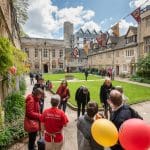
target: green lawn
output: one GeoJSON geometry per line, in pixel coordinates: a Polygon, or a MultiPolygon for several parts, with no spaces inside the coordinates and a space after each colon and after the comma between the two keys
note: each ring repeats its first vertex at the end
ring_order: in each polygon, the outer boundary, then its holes
{"type": "MultiPolygon", "coordinates": [[[[65,74],[44,74],[43,76],[45,80],[58,81],[62,80],[66,77],[64,76],[68,73],[65,74]]],[[[68,74],[74,75],[74,78],[80,80],[85,80],[85,78],[84,73],[70,73],[68,74]]],[[[92,75],[89,75],[88,78],[88,80],[97,80],[101,78],[101,77],[96,76],[92,75]]]]}
{"type": "MultiPolygon", "coordinates": [[[[81,80],[84,79],[84,74],[79,73],[75,73],[75,78],[80,79],[75,82],[73,81],[69,81],[68,84],[70,90],[71,96],[72,97],[68,100],[74,105],[76,105],[75,98],[74,100],[75,94],[76,89],[82,85],[84,85],[89,89],[91,97],[91,100],[97,101],[100,105],[99,94],[100,87],[103,83],[103,80],[98,77],[91,75],[90,75],[88,79],[90,79],[89,81],[85,81],[81,80]]],[[[115,86],[118,85],[123,87],[124,88],[124,92],[125,94],[129,99],[128,103],[131,104],[139,102],[146,100],[150,100],[150,88],[137,85],[129,83],[121,82],[117,81],[113,81],[113,85],[115,86]]],[[[54,79],[52,83],[53,83],[54,87],[53,91],[54,90],[55,92],[60,84],[60,82],[57,82],[55,81],[59,79],[63,79],[64,75],[62,74],[53,74],[48,76],[48,74],[45,74],[44,77],[46,80],[49,79],[51,80],[54,79]]]]}

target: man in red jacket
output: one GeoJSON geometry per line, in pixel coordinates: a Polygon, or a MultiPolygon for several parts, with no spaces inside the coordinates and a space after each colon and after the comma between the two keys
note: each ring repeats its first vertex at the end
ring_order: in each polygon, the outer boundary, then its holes
{"type": "Polygon", "coordinates": [[[47,150],[61,150],[63,145],[63,138],[62,131],[63,127],[67,125],[68,121],[68,119],[64,112],[61,110],[57,108],[60,102],[60,96],[58,95],[53,95],[51,98],[51,103],[52,107],[48,109],[45,110],[42,115],[41,120],[45,133],[46,149],[47,150]]]}
{"type": "Polygon", "coordinates": [[[39,101],[40,99],[43,95],[44,94],[42,89],[38,88],[37,87],[33,93],[28,95],[26,99],[26,109],[25,113],[24,128],[26,132],[27,130],[29,137],[28,150],[34,150],[35,141],[36,139],[37,131],[39,131],[39,120],[41,115],[40,112],[39,101]]]}

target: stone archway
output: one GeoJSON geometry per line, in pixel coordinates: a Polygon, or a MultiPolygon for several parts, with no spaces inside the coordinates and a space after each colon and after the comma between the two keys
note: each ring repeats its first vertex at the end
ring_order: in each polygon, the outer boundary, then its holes
{"type": "Polygon", "coordinates": [[[48,73],[48,64],[44,64],[43,67],[43,71],[44,73],[48,73]]]}

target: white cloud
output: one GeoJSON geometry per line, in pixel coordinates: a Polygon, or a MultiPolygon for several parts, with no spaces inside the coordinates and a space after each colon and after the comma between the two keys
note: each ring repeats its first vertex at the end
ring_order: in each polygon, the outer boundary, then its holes
{"type": "Polygon", "coordinates": [[[127,30],[128,30],[129,26],[137,26],[131,22],[128,22],[124,19],[122,19],[119,24],[120,30],[121,35],[122,35],[126,34],[127,30]]]}
{"type": "Polygon", "coordinates": [[[142,5],[143,7],[146,5],[150,5],[150,1],[148,0],[131,0],[131,2],[129,4],[131,8],[136,8],[142,5]],[[144,4],[145,5],[143,5],[143,4],[144,4]]]}
{"type": "Polygon", "coordinates": [[[38,37],[53,38],[57,38],[53,35],[59,35],[55,33],[60,31],[59,30],[63,28],[63,24],[65,21],[69,21],[73,23],[75,28],[80,26],[85,28],[87,27],[94,28],[95,26],[96,30],[99,28],[100,28],[96,23],[92,21],[92,17],[94,17],[95,13],[94,11],[90,10],[86,10],[82,7],[84,6],[72,7],[68,8],[58,9],[58,7],[53,5],[51,0],[29,0],[30,8],[29,6],[28,14],[29,18],[24,27],[25,32],[30,36],[38,37]]]}
{"type": "Polygon", "coordinates": [[[91,31],[93,31],[95,28],[96,31],[100,31],[101,27],[99,25],[92,21],[90,21],[86,23],[81,27],[84,31],[88,29],[91,31]]]}

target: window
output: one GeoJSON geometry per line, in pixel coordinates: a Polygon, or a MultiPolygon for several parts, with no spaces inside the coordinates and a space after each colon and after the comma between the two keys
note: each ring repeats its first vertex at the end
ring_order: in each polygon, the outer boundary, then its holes
{"type": "Polygon", "coordinates": [[[52,62],[52,68],[56,68],[56,61],[54,59],[52,62]]]}
{"type": "Polygon", "coordinates": [[[37,64],[35,64],[35,69],[39,69],[39,65],[37,64]]]}
{"type": "Polygon", "coordinates": [[[137,42],[137,35],[134,35],[130,37],[127,37],[126,42],[126,44],[134,42],[137,42]]]}
{"type": "Polygon", "coordinates": [[[146,27],[149,28],[150,26],[150,17],[146,19],[146,27]]]}
{"type": "Polygon", "coordinates": [[[53,49],[52,52],[52,57],[55,57],[55,49],[53,49]]]}
{"type": "Polygon", "coordinates": [[[59,68],[63,69],[61,68],[63,68],[63,63],[59,63],[59,68]]]}
{"type": "Polygon", "coordinates": [[[134,56],[134,50],[126,50],[126,57],[129,57],[134,56]]]}
{"type": "Polygon", "coordinates": [[[60,50],[59,52],[59,56],[60,58],[63,57],[63,50],[60,50]]]}
{"type": "Polygon", "coordinates": [[[144,52],[146,53],[150,53],[150,37],[148,37],[144,39],[144,52]]]}
{"type": "Polygon", "coordinates": [[[35,48],[35,57],[38,57],[38,49],[35,48]]]}
{"type": "Polygon", "coordinates": [[[44,49],[43,54],[44,57],[47,57],[48,55],[48,50],[46,49],[44,49]]]}
{"type": "Polygon", "coordinates": [[[24,48],[24,50],[28,57],[29,57],[29,49],[28,48],[24,48]]]}

